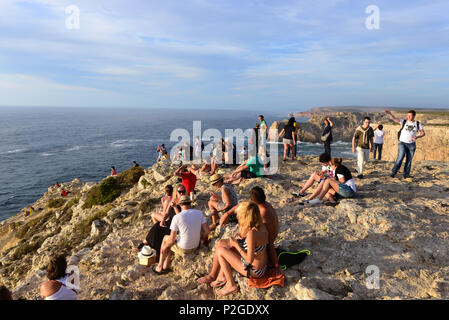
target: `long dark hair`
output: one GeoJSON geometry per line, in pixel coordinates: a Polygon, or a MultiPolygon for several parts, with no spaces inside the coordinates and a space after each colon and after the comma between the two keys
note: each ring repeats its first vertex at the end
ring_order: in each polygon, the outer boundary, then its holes
{"type": "Polygon", "coordinates": [[[337,167],[341,165],[342,163],[342,158],[332,158],[330,161],[331,164],[337,167]]]}
{"type": "Polygon", "coordinates": [[[288,126],[294,126],[295,120],[294,116],[293,118],[292,116],[288,121],[287,127],[288,126]]]}

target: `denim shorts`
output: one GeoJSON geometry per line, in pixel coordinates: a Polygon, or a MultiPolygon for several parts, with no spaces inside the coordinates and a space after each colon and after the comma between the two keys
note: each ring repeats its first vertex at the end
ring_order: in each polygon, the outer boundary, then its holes
{"type": "Polygon", "coordinates": [[[340,182],[338,185],[338,191],[337,193],[344,198],[350,198],[354,196],[355,194],[354,190],[349,186],[345,184],[340,182]]]}

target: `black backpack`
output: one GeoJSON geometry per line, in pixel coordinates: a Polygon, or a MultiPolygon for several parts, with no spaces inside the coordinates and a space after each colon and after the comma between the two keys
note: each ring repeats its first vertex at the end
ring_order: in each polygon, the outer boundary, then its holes
{"type": "Polygon", "coordinates": [[[277,256],[278,256],[278,262],[281,267],[282,270],[286,270],[287,268],[298,264],[302,262],[306,259],[307,256],[311,254],[309,250],[304,250],[296,252],[290,252],[280,248],[275,248],[277,256]]]}
{"type": "MultiPolygon", "coordinates": [[[[400,136],[403,129],[407,120],[404,120],[402,124],[402,126],[400,130],[398,132],[398,141],[400,138],[400,136]]],[[[416,120],[417,126],[418,131],[419,131],[419,127],[420,123],[421,122],[417,121],[416,120]]]]}

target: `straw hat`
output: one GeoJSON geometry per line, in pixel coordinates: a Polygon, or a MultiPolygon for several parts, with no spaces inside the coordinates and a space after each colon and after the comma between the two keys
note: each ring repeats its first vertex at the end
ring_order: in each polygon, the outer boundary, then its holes
{"type": "Polygon", "coordinates": [[[157,254],[156,250],[151,248],[150,246],[146,245],[144,246],[143,246],[141,250],[138,254],[138,258],[141,259],[148,259],[156,255],[157,254]]]}
{"type": "Polygon", "coordinates": [[[184,195],[182,196],[181,196],[179,201],[178,203],[179,205],[186,204],[190,204],[192,202],[189,196],[184,195]]]}
{"type": "Polygon", "coordinates": [[[211,176],[210,179],[210,184],[214,184],[219,181],[222,180],[223,180],[223,176],[219,174],[215,174],[211,176]]]}

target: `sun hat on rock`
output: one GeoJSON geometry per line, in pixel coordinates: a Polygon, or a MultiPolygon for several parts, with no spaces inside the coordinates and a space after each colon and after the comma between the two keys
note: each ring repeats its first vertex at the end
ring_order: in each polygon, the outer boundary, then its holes
{"type": "Polygon", "coordinates": [[[148,259],[156,255],[157,254],[156,250],[151,248],[150,246],[146,245],[145,246],[144,245],[138,255],[139,260],[140,259],[148,259]]]}

